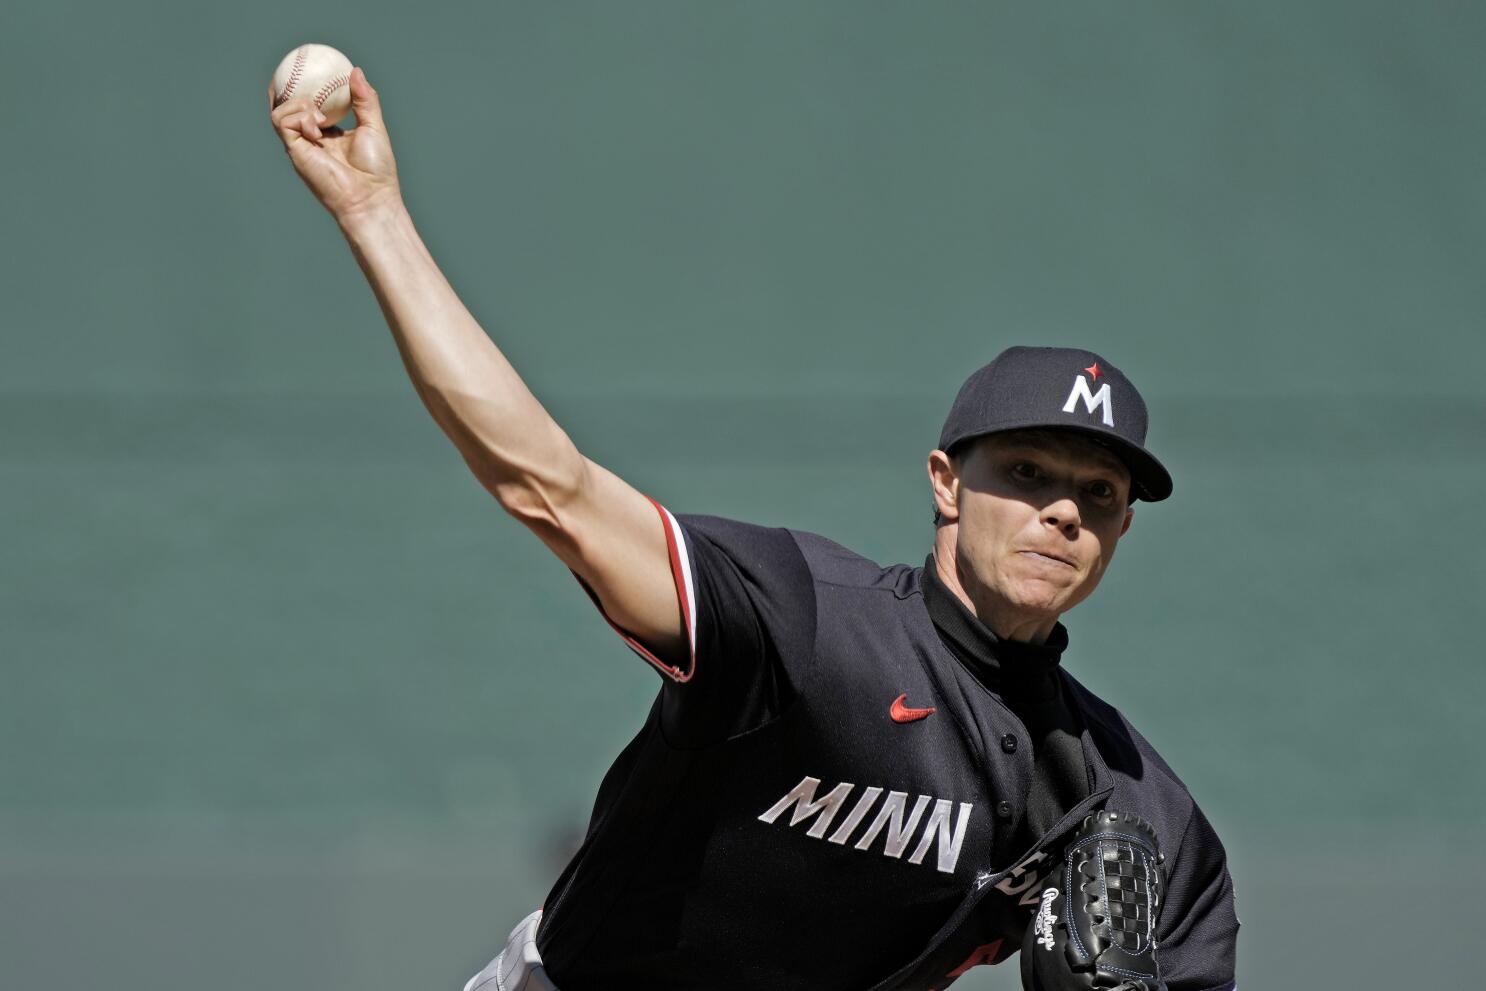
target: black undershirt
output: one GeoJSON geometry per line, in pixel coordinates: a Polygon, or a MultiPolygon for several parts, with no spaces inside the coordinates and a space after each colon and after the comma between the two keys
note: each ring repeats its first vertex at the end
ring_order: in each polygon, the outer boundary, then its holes
{"type": "Polygon", "coordinates": [[[1018,839],[1025,843],[1035,842],[1071,808],[1090,794],[1091,786],[1080,737],[1084,724],[1067,703],[1057,669],[1068,642],[1067,631],[1059,622],[1043,645],[1001,638],[975,616],[938,578],[932,554],[923,567],[922,587],[928,612],[942,642],[987,690],[999,698],[1024,723],[1033,748],[1034,772],[1026,803],[1027,815],[1018,839]]]}

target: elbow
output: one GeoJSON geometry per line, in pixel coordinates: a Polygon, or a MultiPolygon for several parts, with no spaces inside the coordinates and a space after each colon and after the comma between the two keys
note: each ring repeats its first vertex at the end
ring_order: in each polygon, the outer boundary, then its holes
{"type": "Polygon", "coordinates": [[[591,486],[592,466],[568,436],[532,398],[502,400],[448,386],[435,387],[424,383],[417,388],[427,408],[461,455],[470,471],[508,514],[518,520],[566,559],[562,549],[576,544],[575,525],[591,486]]]}
{"type": "Polygon", "coordinates": [[[576,549],[578,544],[577,527],[580,506],[588,490],[589,464],[575,449],[555,462],[506,473],[499,479],[482,480],[503,509],[566,559],[568,555],[560,553],[562,548],[576,549]]]}

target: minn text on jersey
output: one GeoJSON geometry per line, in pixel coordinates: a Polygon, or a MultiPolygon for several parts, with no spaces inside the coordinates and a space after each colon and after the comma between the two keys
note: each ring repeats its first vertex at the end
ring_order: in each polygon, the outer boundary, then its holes
{"type": "MultiPolygon", "coordinates": [[[[973,809],[972,803],[960,802],[956,815],[953,801],[920,794],[909,809],[907,792],[889,791],[874,816],[852,845],[859,850],[869,850],[882,837],[882,855],[900,859],[919,832],[918,842],[907,859],[910,864],[921,865],[930,849],[937,845],[936,868],[943,873],[954,873],[973,809]]],[[[872,812],[885,789],[873,785],[865,788],[838,827],[826,836],[837,816],[846,805],[856,785],[844,781],[817,799],[821,779],[807,776],[757,819],[772,825],[787,809],[793,809],[788,824],[791,828],[814,818],[805,835],[844,846],[872,812]]]]}

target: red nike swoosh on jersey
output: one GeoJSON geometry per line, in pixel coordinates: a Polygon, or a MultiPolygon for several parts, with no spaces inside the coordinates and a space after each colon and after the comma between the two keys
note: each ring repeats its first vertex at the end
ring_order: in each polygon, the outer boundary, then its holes
{"type": "Polygon", "coordinates": [[[894,700],[890,707],[890,716],[896,723],[907,723],[925,718],[937,712],[934,707],[920,708],[909,707],[904,704],[907,697],[906,692],[894,700]]]}

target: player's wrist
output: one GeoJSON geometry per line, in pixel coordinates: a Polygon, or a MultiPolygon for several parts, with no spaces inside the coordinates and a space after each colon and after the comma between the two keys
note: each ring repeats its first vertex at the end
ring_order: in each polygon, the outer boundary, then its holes
{"type": "Polygon", "coordinates": [[[368,197],[362,201],[335,212],[334,217],[343,234],[352,242],[386,233],[412,220],[397,189],[390,189],[368,197]]]}

